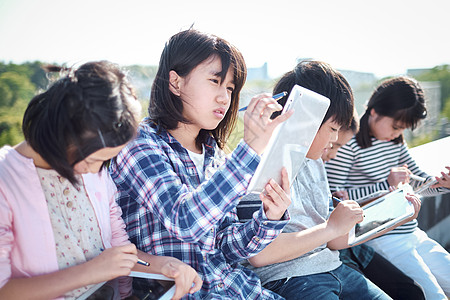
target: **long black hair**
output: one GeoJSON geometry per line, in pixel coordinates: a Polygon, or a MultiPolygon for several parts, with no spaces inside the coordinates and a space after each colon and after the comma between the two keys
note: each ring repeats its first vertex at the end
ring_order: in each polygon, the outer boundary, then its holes
{"type": "Polygon", "coordinates": [[[74,173],[73,166],[91,154],[105,147],[115,147],[125,144],[135,136],[140,114],[140,104],[136,98],[132,88],[128,83],[124,73],[114,64],[104,61],[85,63],[74,71],[58,80],[46,91],[34,97],[30,102],[24,114],[22,129],[27,143],[55,170],[73,184],[77,183],[74,173]]]}
{"type": "Polygon", "coordinates": [[[169,74],[172,69],[181,77],[185,77],[197,66],[209,58],[215,55],[221,59],[222,65],[222,69],[219,75],[223,81],[228,71],[229,67],[233,67],[233,79],[235,87],[232,93],[230,107],[224,118],[214,130],[201,130],[196,140],[198,146],[205,142],[206,138],[210,135],[212,135],[220,148],[223,148],[230,134],[236,123],[239,103],[239,94],[245,82],[247,72],[245,62],[241,53],[238,49],[225,40],[216,36],[200,32],[193,29],[189,29],[173,35],[165,46],[161,56],[158,70],[154,81],[152,87],[148,111],[151,120],[160,125],[167,130],[176,129],[180,122],[185,123],[191,122],[183,117],[183,102],[181,98],[170,91],[169,86],[169,74]]]}
{"type": "MultiPolygon", "coordinates": [[[[372,109],[379,115],[393,118],[397,122],[401,124],[406,128],[415,129],[419,122],[427,116],[427,111],[425,105],[425,98],[423,90],[416,80],[402,76],[385,80],[375,89],[368,102],[366,110],[360,120],[360,129],[355,138],[358,144],[362,148],[369,148],[372,144],[369,122],[369,117],[372,109]]],[[[403,143],[404,139],[402,134],[392,141],[395,143],[403,143]]]]}

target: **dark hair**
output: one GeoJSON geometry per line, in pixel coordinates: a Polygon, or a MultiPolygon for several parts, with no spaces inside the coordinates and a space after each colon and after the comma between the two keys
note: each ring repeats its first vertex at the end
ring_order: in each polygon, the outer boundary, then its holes
{"type": "Polygon", "coordinates": [[[179,122],[186,123],[191,122],[183,117],[183,102],[181,98],[170,91],[169,86],[169,71],[174,70],[180,77],[185,77],[197,66],[214,55],[220,57],[222,64],[222,70],[218,75],[224,80],[228,71],[229,67],[233,67],[233,76],[235,87],[232,93],[230,108],[227,112],[224,118],[214,130],[201,130],[196,140],[198,146],[205,142],[206,138],[210,135],[212,135],[220,148],[223,148],[230,134],[236,123],[239,103],[239,94],[245,82],[246,74],[246,66],[242,55],[239,50],[225,40],[213,35],[205,34],[193,29],[189,29],[178,33],[171,37],[165,46],[161,56],[159,66],[152,88],[148,110],[149,114],[151,120],[166,129],[171,130],[177,128],[179,122]]]}
{"type": "MultiPolygon", "coordinates": [[[[353,94],[350,85],[340,72],[334,69],[329,64],[319,61],[311,61],[302,61],[292,70],[283,75],[276,85],[273,90],[273,95],[285,91],[289,93],[296,84],[322,95],[330,99],[330,105],[324,118],[321,125],[331,118],[337,123],[344,127],[349,126],[353,115],[354,105],[353,94]]],[[[284,106],[288,98],[288,95],[278,102],[284,106]]],[[[277,112],[272,115],[273,119],[281,113],[277,112]]]]}
{"type": "Polygon", "coordinates": [[[340,131],[350,131],[354,134],[356,134],[359,130],[359,118],[355,108],[350,124],[347,126],[345,126],[341,127],[340,131]]]}
{"type": "MultiPolygon", "coordinates": [[[[361,148],[367,148],[372,145],[370,129],[368,122],[372,108],[379,115],[393,118],[397,122],[414,131],[420,120],[426,118],[427,112],[425,105],[425,100],[424,93],[418,82],[413,79],[406,77],[396,77],[384,81],[377,87],[370,98],[365,112],[360,121],[360,129],[356,136],[356,140],[361,148]]],[[[394,144],[403,143],[403,133],[400,136],[393,140],[394,144]]]]}
{"type": "Polygon", "coordinates": [[[351,131],[354,135],[355,134],[358,132],[359,128],[359,122],[357,118],[353,117],[349,126],[344,128],[343,130],[347,131],[351,131]]]}
{"type": "Polygon", "coordinates": [[[140,105],[131,87],[128,83],[123,72],[114,64],[105,61],[85,63],[76,70],[58,80],[46,91],[34,97],[30,102],[25,112],[22,127],[26,142],[55,170],[74,184],[78,183],[74,174],[73,166],[91,154],[105,147],[116,147],[124,144],[131,140],[135,135],[139,119],[140,105]]]}

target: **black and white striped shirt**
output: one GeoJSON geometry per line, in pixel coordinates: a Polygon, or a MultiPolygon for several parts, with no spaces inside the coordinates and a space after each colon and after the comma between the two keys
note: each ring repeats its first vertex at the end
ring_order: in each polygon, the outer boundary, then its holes
{"type": "MultiPolygon", "coordinates": [[[[406,144],[396,144],[390,141],[382,141],[372,138],[372,146],[362,149],[353,137],[348,143],[340,148],[335,159],[329,161],[326,164],[327,175],[330,187],[332,191],[340,190],[347,190],[350,199],[357,199],[380,190],[388,190],[389,186],[387,179],[392,168],[402,166],[406,163],[409,170],[414,174],[425,178],[430,176],[421,170],[419,168],[409,153],[406,144]]],[[[417,221],[413,220],[387,233],[390,234],[412,232],[417,226],[417,221]]],[[[430,189],[424,191],[421,195],[426,196],[430,196],[449,191],[446,189],[430,189]]],[[[410,184],[414,189],[422,183],[411,179],[410,184]]]]}

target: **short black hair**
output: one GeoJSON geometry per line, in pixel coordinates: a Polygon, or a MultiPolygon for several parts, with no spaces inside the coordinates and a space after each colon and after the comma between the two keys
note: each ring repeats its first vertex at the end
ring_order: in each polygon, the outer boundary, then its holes
{"type": "MultiPolygon", "coordinates": [[[[378,115],[392,118],[406,127],[414,130],[420,121],[428,116],[425,104],[425,98],[423,90],[416,80],[403,76],[386,79],[375,89],[368,102],[366,110],[360,121],[360,129],[356,136],[356,141],[361,148],[367,148],[372,145],[371,138],[370,129],[368,121],[372,108],[378,115]]],[[[403,143],[403,133],[400,136],[393,140],[394,144],[403,143]]]]}
{"type": "Polygon", "coordinates": [[[244,59],[240,51],[235,47],[225,40],[214,35],[203,33],[192,28],[180,32],[171,37],[165,46],[161,56],[158,70],[154,81],[152,87],[148,112],[151,121],[156,123],[167,130],[176,129],[179,123],[190,123],[183,116],[183,103],[181,98],[170,91],[169,86],[169,74],[172,69],[181,77],[185,77],[197,66],[209,58],[216,56],[220,58],[222,63],[222,69],[219,75],[223,81],[228,71],[229,67],[233,67],[233,79],[235,87],[232,93],[230,108],[227,112],[224,118],[214,130],[201,130],[196,140],[197,145],[204,143],[210,134],[214,137],[219,147],[223,148],[230,134],[236,123],[239,103],[239,94],[245,82],[247,71],[244,59]]]}
{"type": "MultiPolygon", "coordinates": [[[[285,91],[290,92],[294,85],[299,85],[324,96],[330,99],[330,105],[324,118],[321,125],[331,118],[337,123],[343,127],[349,127],[353,116],[354,104],[353,94],[350,85],[341,73],[334,69],[328,64],[320,61],[310,60],[303,60],[291,71],[285,73],[275,86],[273,90],[273,95],[285,91]]],[[[288,98],[288,95],[278,102],[284,106],[288,98]]],[[[271,118],[274,118],[281,113],[276,111],[271,118]]]]}
{"type": "Polygon", "coordinates": [[[22,127],[26,142],[57,172],[74,184],[78,183],[74,174],[73,166],[91,154],[105,147],[115,147],[125,144],[135,136],[141,108],[131,86],[127,81],[124,73],[116,65],[106,61],[84,63],[76,71],[69,71],[67,75],[58,80],[46,91],[35,96],[30,102],[25,112],[22,127]]]}

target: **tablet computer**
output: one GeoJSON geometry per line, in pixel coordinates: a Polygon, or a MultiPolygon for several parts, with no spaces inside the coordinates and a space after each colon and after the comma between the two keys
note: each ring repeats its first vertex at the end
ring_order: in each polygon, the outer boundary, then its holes
{"type": "Polygon", "coordinates": [[[150,273],[132,271],[129,276],[133,278],[132,289],[132,295],[141,300],[171,300],[175,292],[175,284],[174,280],[163,275],[150,273]]]}
{"type": "MultiPolygon", "coordinates": [[[[174,280],[163,275],[159,274],[140,272],[132,271],[129,276],[133,278],[132,283],[132,293],[133,299],[146,300],[171,300],[175,292],[175,284],[174,280]]],[[[77,300],[91,300],[104,299],[105,295],[102,290],[106,282],[103,282],[95,285],[84,294],[77,298],[77,300]]]]}
{"type": "Polygon", "coordinates": [[[264,191],[264,187],[268,182],[272,177],[277,183],[281,184],[281,171],[282,167],[286,167],[291,185],[305,158],[311,144],[321,124],[330,104],[330,100],[319,94],[298,85],[295,85],[291,91],[282,113],[294,109],[294,114],[286,121],[281,124],[275,129],[263,154],[260,162],[251,180],[246,194],[254,193],[258,194],[264,191]]]}
{"type": "Polygon", "coordinates": [[[349,246],[355,245],[361,242],[364,242],[372,238],[377,234],[386,229],[393,228],[399,223],[414,215],[414,207],[405,197],[405,191],[402,189],[397,189],[382,196],[365,205],[362,205],[364,216],[364,220],[360,223],[356,224],[349,234],[349,246]]]}

